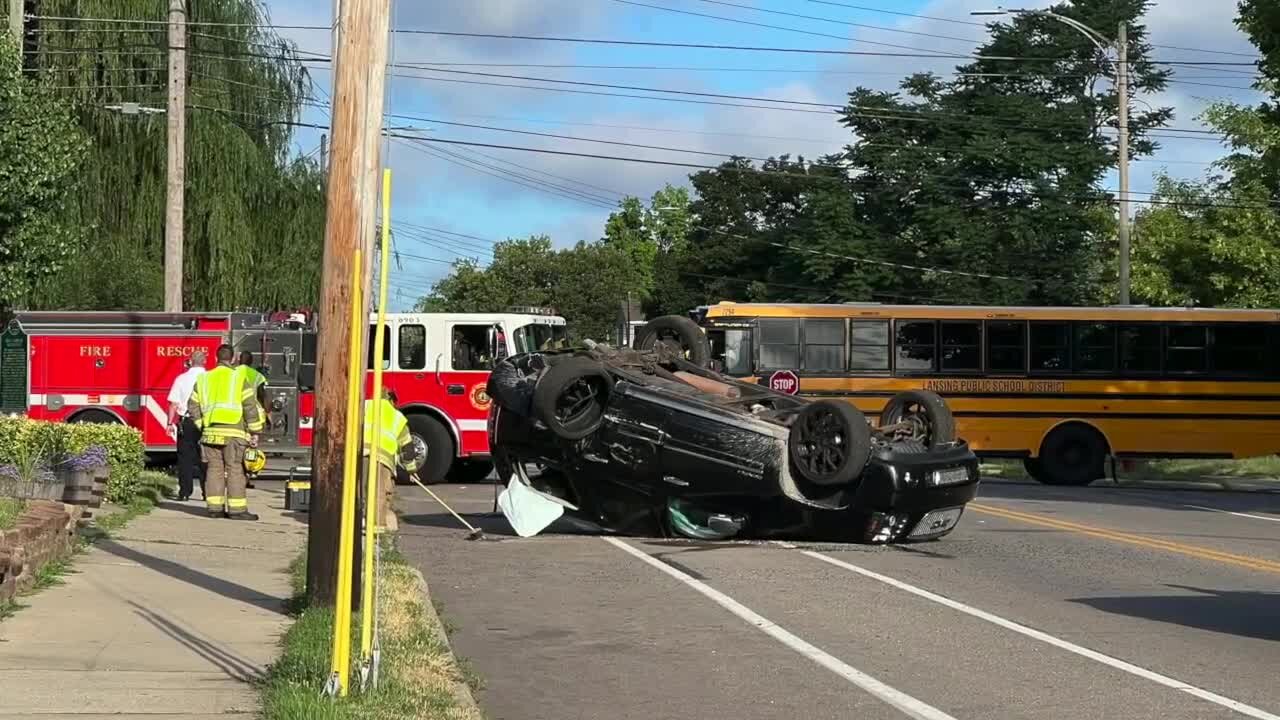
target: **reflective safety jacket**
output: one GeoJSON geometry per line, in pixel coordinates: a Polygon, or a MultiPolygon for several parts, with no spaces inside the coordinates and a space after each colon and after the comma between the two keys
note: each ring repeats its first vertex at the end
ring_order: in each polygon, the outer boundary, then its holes
{"type": "Polygon", "coordinates": [[[367,456],[370,450],[373,431],[375,406],[379,412],[379,435],[376,443],[379,463],[388,468],[394,470],[397,463],[409,472],[417,471],[418,462],[417,452],[408,428],[408,419],[389,400],[383,399],[375,405],[374,400],[366,400],[364,404],[363,437],[363,454],[367,456]]]}
{"type": "Polygon", "coordinates": [[[259,405],[254,388],[247,381],[247,375],[242,367],[236,369],[224,364],[199,376],[188,404],[188,414],[202,431],[201,443],[208,445],[225,445],[228,439],[248,439],[250,434],[260,432],[265,424],[264,413],[259,405]]]}
{"type": "Polygon", "coordinates": [[[255,368],[247,365],[236,366],[236,370],[242,370],[245,374],[247,385],[256,391],[259,386],[266,384],[267,380],[263,374],[255,368]]]}

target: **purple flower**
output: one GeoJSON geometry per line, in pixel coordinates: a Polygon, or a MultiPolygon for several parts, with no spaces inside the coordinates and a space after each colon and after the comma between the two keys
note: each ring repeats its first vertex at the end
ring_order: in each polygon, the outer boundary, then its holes
{"type": "Polygon", "coordinates": [[[74,471],[83,471],[108,465],[108,453],[106,449],[98,444],[88,447],[81,452],[67,458],[62,464],[74,471]]]}

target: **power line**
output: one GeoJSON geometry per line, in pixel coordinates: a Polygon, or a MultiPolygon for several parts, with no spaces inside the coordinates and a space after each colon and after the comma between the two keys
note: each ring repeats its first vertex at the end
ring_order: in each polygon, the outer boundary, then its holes
{"type": "Polygon", "coordinates": [[[764,8],[719,0],[697,0],[705,3],[750,10],[763,13],[797,18],[848,26],[909,35],[977,44],[983,40],[973,38],[959,37],[867,24],[852,22],[831,18],[764,8]]]}
{"type": "Polygon", "coordinates": [[[902,12],[845,3],[828,0],[807,0],[814,3],[876,13],[938,21],[986,28],[985,24],[979,22],[902,12]]]}
{"type": "MultiPolygon", "coordinates": [[[[852,38],[845,36],[745,20],[687,10],[683,10],[645,3],[634,0],[611,0],[617,3],[632,6],[648,8],[683,15],[711,19],[744,25],[789,32],[811,36],[828,38],[863,44],[924,52],[931,52],[926,48],[852,38]]],[[[954,57],[965,57],[958,55],[954,57]]]]}

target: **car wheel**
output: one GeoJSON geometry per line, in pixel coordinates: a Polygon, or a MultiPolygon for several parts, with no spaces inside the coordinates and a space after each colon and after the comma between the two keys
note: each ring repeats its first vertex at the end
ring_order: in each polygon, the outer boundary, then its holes
{"type": "Polygon", "coordinates": [[[573,357],[551,366],[539,380],[534,390],[533,407],[535,416],[559,437],[568,440],[579,440],[595,432],[603,422],[604,410],[612,383],[612,378],[602,364],[585,357],[573,357]]]}
{"type": "Polygon", "coordinates": [[[494,469],[494,463],[487,460],[464,460],[455,463],[448,476],[449,482],[461,484],[472,484],[479,483],[487,479],[494,469]]]}
{"type": "MultiPolygon", "coordinates": [[[[407,417],[410,432],[417,453],[419,468],[417,474],[423,484],[430,485],[444,482],[453,464],[455,453],[453,439],[447,428],[438,420],[427,415],[415,414],[407,417]]],[[[409,475],[402,469],[397,470],[397,480],[398,484],[410,484],[409,475]]]]}
{"type": "Polygon", "coordinates": [[[880,428],[898,425],[902,427],[893,433],[895,440],[913,440],[921,442],[930,449],[953,442],[956,437],[954,417],[943,399],[935,393],[922,390],[910,390],[893,396],[882,411],[880,419],[880,428]]]}
{"type": "Polygon", "coordinates": [[[1086,486],[1105,474],[1104,463],[1107,453],[1107,446],[1104,438],[1094,428],[1081,424],[1070,424],[1054,429],[1044,441],[1039,453],[1040,471],[1034,478],[1045,484],[1064,486],[1086,486]]]}
{"type": "Polygon", "coordinates": [[[871,446],[870,430],[865,417],[857,408],[847,402],[823,400],[806,405],[798,414],[791,426],[788,442],[791,463],[798,473],[806,480],[819,485],[844,485],[852,482],[860,476],[870,456],[871,446]]]}
{"type": "Polygon", "coordinates": [[[700,367],[708,367],[711,357],[710,342],[698,324],[689,318],[677,315],[670,315],[657,318],[645,324],[636,335],[633,347],[637,350],[652,350],[659,341],[677,348],[686,360],[700,367]]]}

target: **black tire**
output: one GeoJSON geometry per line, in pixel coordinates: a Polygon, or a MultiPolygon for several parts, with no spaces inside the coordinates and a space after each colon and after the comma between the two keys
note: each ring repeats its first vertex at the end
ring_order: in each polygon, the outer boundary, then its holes
{"type": "Polygon", "coordinates": [[[954,442],[956,438],[956,433],[954,417],[942,397],[930,391],[920,390],[912,390],[899,393],[891,398],[880,415],[880,426],[885,427],[907,420],[918,426],[909,439],[921,442],[928,448],[932,449],[954,442]]]}
{"type": "Polygon", "coordinates": [[[121,424],[117,417],[106,411],[94,409],[90,409],[78,413],[70,419],[70,423],[110,424],[121,424]]]}
{"type": "Polygon", "coordinates": [[[829,486],[850,484],[861,475],[871,453],[871,439],[870,428],[862,412],[847,402],[824,400],[808,404],[800,411],[791,426],[787,442],[792,466],[806,480],[818,485],[829,486]]]}
{"type": "Polygon", "coordinates": [[[1024,468],[1028,476],[1033,479],[1040,480],[1043,470],[1043,465],[1040,458],[1024,458],[1023,461],[1024,468]]]}
{"type": "Polygon", "coordinates": [[[489,460],[469,459],[455,462],[448,476],[448,482],[462,484],[473,484],[480,483],[487,479],[494,469],[494,463],[489,460]]]}
{"type": "MultiPolygon", "coordinates": [[[[426,485],[438,484],[445,481],[454,463],[455,453],[454,441],[448,429],[438,420],[428,415],[412,414],[407,417],[410,432],[417,445],[420,441],[428,451],[425,460],[419,456],[417,476],[426,485]]],[[[410,484],[409,475],[402,469],[397,470],[397,484],[410,484]]]]}
{"type": "Polygon", "coordinates": [[[1062,486],[1087,486],[1105,474],[1104,465],[1108,450],[1105,440],[1094,428],[1081,424],[1069,424],[1055,429],[1045,438],[1039,453],[1039,473],[1033,477],[1044,484],[1062,486]]]}
{"type": "Polygon", "coordinates": [[[704,368],[709,366],[711,357],[711,349],[709,340],[698,324],[689,318],[677,315],[660,316],[645,324],[636,334],[633,348],[640,351],[652,350],[660,340],[680,349],[683,357],[691,363],[704,368]]]}
{"type": "Polygon", "coordinates": [[[612,385],[612,378],[601,363],[586,357],[571,357],[549,367],[538,381],[533,393],[533,409],[535,417],[542,422],[558,437],[568,440],[579,440],[595,432],[603,422],[604,411],[612,385]]]}

